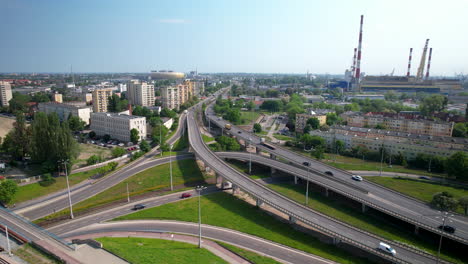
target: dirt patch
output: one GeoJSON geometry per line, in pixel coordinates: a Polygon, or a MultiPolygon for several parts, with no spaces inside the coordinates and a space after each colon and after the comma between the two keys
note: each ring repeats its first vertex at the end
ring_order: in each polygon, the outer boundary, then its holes
{"type": "Polygon", "coordinates": [[[13,128],[13,124],[15,121],[16,120],[4,117],[0,117],[0,137],[4,138],[9,131],[13,128]]]}

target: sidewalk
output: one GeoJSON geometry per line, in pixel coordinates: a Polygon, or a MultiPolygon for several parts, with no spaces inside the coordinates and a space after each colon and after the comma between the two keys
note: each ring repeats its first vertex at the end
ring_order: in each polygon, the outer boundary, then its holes
{"type": "MultiPolygon", "coordinates": [[[[82,235],[74,237],[66,238],[70,240],[75,239],[91,239],[101,237],[133,237],[148,238],[170,240],[188,243],[198,245],[198,238],[193,236],[181,235],[177,234],[165,233],[143,232],[138,231],[136,232],[131,232],[122,231],[118,232],[109,232],[97,233],[82,235]]],[[[214,254],[220,257],[229,263],[242,264],[250,263],[236,254],[230,251],[213,241],[204,239],[202,243],[204,248],[210,251],[214,254]]]]}

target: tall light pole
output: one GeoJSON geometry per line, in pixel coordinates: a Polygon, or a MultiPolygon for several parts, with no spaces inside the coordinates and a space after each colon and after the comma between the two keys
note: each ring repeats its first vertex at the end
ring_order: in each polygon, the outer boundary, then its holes
{"type": "Polygon", "coordinates": [[[7,242],[7,247],[8,255],[11,256],[12,256],[10,243],[9,238],[8,226],[5,225],[6,238],[7,242]]]}
{"type": "Polygon", "coordinates": [[[128,181],[126,183],[127,199],[127,202],[130,202],[129,188],[128,181]]]}
{"type": "Polygon", "coordinates": [[[163,154],[162,147],[162,128],[163,122],[161,118],[160,120],[160,142],[159,149],[160,147],[160,152],[161,158],[163,154]]]}
{"type": "Polygon", "coordinates": [[[198,197],[199,199],[198,204],[199,222],[199,242],[198,246],[200,249],[202,244],[201,235],[201,194],[202,190],[206,189],[207,187],[202,186],[198,186],[197,185],[196,190],[198,193],[198,197]]]}
{"type": "MultiPolygon", "coordinates": [[[[251,175],[252,162],[252,158],[251,156],[252,154],[250,150],[249,152],[249,175],[251,175]]],[[[249,147],[251,144],[251,137],[249,137],[249,147]]]]}
{"type": "Polygon", "coordinates": [[[437,219],[442,218],[442,228],[440,236],[439,244],[438,248],[437,259],[436,263],[438,264],[440,259],[440,254],[444,230],[446,221],[449,220],[450,222],[452,222],[448,219],[454,215],[447,212],[443,212],[441,216],[436,216],[437,219]]]}
{"type": "Polygon", "coordinates": [[[72,219],[74,218],[73,211],[72,203],[71,198],[71,193],[69,183],[67,167],[68,160],[62,160],[62,164],[64,165],[65,169],[66,179],[68,194],[69,205],[70,211],[70,218],[72,219]]]}
{"type": "Polygon", "coordinates": [[[172,170],[172,151],[173,145],[171,145],[169,146],[170,150],[170,154],[169,155],[170,161],[169,165],[170,163],[170,187],[172,192],[173,190],[173,185],[172,170]]]}
{"type": "Polygon", "coordinates": [[[306,182],[307,180],[306,187],[306,197],[305,204],[308,205],[309,195],[309,165],[307,165],[307,173],[306,182]]]}
{"type": "Polygon", "coordinates": [[[381,152],[382,152],[381,156],[381,160],[380,169],[379,176],[383,175],[382,174],[383,167],[384,151],[384,141],[382,144],[382,148],[381,152]]]}

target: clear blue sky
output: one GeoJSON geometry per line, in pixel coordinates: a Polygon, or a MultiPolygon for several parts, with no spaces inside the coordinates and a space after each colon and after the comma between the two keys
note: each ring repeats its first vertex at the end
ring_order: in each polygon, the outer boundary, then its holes
{"type": "Polygon", "coordinates": [[[392,0],[354,1],[322,0],[287,1],[233,0],[164,1],[92,0],[0,0],[0,72],[67,72],[72,64],[75,72],[148,72],[153,69],[170,69],[178,71],[188,71],[198,67],[199,72],[249,72],[282,73],[341,73],[351,64],[353,48],[357,46],[360,14],[364,14],[364,24],[362,70],[369,74],[389,74],[395,67],[395,74],[405,74],[409,48],[413,47],[413,73],[418,65],[425,39],[430,38],[430,47],[433,47],[432,74],[450,75],[461,72],[468,73],[468,1],[464,0],[392,0]]]}

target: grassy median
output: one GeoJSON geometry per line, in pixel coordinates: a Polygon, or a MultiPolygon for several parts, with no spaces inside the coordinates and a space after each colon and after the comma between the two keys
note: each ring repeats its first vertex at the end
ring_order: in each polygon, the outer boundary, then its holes
{"type": "Polygon", "coordinates": [[[240,248],[234,246],[229,244],[216,241],[218,244],[231,251],[242,257],[252,263],[259,264],[280,264],[280,262],[268,257],[262,256],[258,254],[251,251],[240,248]]]}
{"type": "MultiPolygon", "coordinates": [[[[334,246],[323,243],[311,236],[296,230],[288,224],[280,222],[270,215],[260,209],[226,193],[215,193],[201,197],[202,211],[202,222],[211,225],[224,227],[260,237],[329,259],[342,263],[371,263],[365,259],[356,257],[345,251],[334,246]]],[[[178,202],[163,205],[158,207],[152,208],[117,218],[116,220],[157,219],[165,219],[193,222],[198,222],[198,199],[193,198],[178,202]]]]}
{"type": "Polygon", "coordinates": [[[229,263],[204,248],[199,249],[197,245],[176,241],[157,239],[130,237],[121,238],[117,237],[102,237],[102,238],[95,239],[102,243],[105,249],[126,260],[131,263],[138,264],[158,263],[163,264],[163,263],[172,264],[172,263],[185,264],[201,263],[214,264],[229,263]]]}

